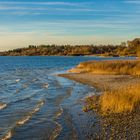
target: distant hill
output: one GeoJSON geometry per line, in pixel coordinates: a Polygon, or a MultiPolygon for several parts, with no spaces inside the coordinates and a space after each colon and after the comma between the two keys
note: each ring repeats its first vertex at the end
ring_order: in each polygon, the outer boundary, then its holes
{"type": "Polygon", "coordinates": [[[69,45],[41,45],[37,46],[33,45],[29,45],[28,47],[24,48],[20,48],[3,52],[0,52],[0,55],[3,56],[48,56],[53,55],[62,56],[60,55],[67,56],[75,56],[90,55],[94,55],[111,56],[140,56],[140,38],[137,38],[131,41],[127,41],[127,43],[123,42],[119,45],[82,45],[77,45],[73,46],[69,45]]]}

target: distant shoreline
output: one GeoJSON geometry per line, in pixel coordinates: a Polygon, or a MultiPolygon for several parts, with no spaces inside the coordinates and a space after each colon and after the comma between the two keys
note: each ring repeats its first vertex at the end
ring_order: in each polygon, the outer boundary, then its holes
{"type": "Polygon", "coordinates": [[[12,50],[1,52],[0,51],[0,56],[93,56],[91,55],[98,56],[110,57],[129,56],[139,56],[140,54],[139,48],[140,42],[140,38],[137,38],[131,41],[127,41],[127,43],[122,42],[121,44],[117,45],[108,44],[108,45],[70,45],[37,45],[39,46],[34,45],[30,45],[27,47],[14,49],[12,50]]]}

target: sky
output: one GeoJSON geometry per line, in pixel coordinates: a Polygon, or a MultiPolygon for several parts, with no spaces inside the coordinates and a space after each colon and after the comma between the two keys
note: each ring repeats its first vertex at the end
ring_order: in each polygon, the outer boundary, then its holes
{"type": "Polygon", "coordinates": [[[33,45],[48,44],[96,44],[118,44],[123,41],[132,40],[137,37],[140,37],[140,0],[0,0],[0,51],[3,51],[16,48],[25,47],[31,44],[33,45]]]}

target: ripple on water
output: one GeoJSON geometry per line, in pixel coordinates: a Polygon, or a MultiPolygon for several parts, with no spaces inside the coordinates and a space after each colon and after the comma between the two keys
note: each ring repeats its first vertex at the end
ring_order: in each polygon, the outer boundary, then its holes
{"type": "Polygon", "coordinates": [[[62,130],[62,128],[61,124],[60,124],[56,121],[63,113],[63,109],[60,105],[59,111],[57,112],[56,113],[53,119],[53,120],[56,125],[56,126],[50,138],[52,140],[56,139],[60,134],[62,130]]]}
{"type": "Polygon", "coordinates": [[[45,103],[44,100],[42,100],[39,102],[38,103],[34,109],[30,112],[29,113],[28,115],[22,118],[16,122],[16,124],[11,128],[13,129],[11,129],[3,136],[1,140],[9,140],[13,135],[13,131],[18,127],[23,125],[32,118],[33,115],[40,110],[40,109],[44,104],[45,103]]]}
{"type": "Polygon", "coordinates": [[[24,125],[27,121],[31,119],[34,114],[40,110],[40,109],[44,104],[44,100],[43,100],[39,102],[34,109],[30,112],[29,111],[29,115],[26,116],[21,119],[22,120],[17,121],[17,125],[24,125]]]}

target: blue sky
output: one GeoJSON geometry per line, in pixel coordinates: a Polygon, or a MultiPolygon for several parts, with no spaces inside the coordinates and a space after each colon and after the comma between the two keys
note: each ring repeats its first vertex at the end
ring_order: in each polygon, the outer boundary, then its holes
{"type": "Polygon", "coordinates": [[[136,37],[140,37],[140,0],[23,0],[0,0],[0,51],[11,49],[19,47],[23,47],[33,44],[37,45],[42,44],[115,44],[119,43],[123,41],[130,40],[136,37]]]}

